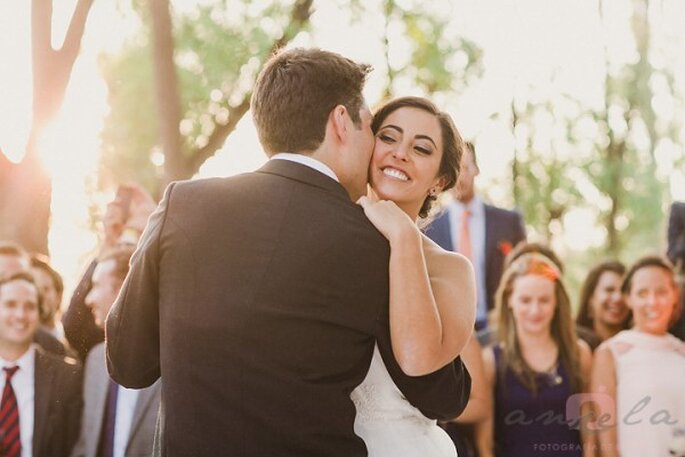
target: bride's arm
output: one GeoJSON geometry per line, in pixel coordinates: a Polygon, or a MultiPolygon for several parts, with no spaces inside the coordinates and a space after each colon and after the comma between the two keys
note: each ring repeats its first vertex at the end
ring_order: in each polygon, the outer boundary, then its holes
{"type": "Polygon", "coordinates": [[[367,200],[361,202],[368,217],[389,241],[391,250],[389,270],[390,292],[390,330],[392,349],[398,363],[404,372],[411,376],[420,376],[436,371],[456,358],[464,347],[473,330],[475,315],[475,282],[473,270],[469,262],[463,256],[443,251],[422,236],[415,223],[391,201],[371,202],[367,200]]]}

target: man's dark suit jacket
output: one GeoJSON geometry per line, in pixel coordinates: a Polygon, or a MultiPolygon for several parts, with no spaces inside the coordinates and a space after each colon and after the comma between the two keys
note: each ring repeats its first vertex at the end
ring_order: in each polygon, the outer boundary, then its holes
{"type": "Polygon", "coordinates": [[[85,303],[85,299],[92,287],[92,275],[97,264],[97,260],[93,260],[88,266],[74,291],[68,307],[62,318],[62,323],[64,328],[65,336],[70,345],[77,353],[82,363],[85,362],[88,353],[92,347],[104,341],[104,332],[102,328],[96,324],[92,313],[90,309],[85,303]]]}
{"type": "Polygon", "coordinates": [[[32,444],[33,448],[33,455],[37,457],[65,457],[69,455],[78,437],[83,403],[82,396],[82,370],[75,360],[56,356],[37,347],[36,351],[35,366],[34,428],[32,444]]]}
{"type": "MultiPolygon", "coordinates": [[[[682,280],[685,269],[685,202],[674,202],[671,207],[670,211],[668,227],[668,237],[667,256],[679,272],[682,280]]],[[[670,332],[682,340],[685,340],[685,312],[683,312],[676,323],[671,327],[670,332]]],[[[685,293],[681,293],[681,306],[685,308],[685,293]]]]}
{"type": "MultiPolygon", "coordinates": [[[[487,297],[486,298],[487,309],[491,310],[495,307],[494,296],[503,273],[503,266],[506,253],[518,243],[526,239],[525,227],[520,213],[485,204],[485,276],[487,297]]],[[[451,251],[455,250],[452,241],[448,211],[446,210],[437,216],[431,224],[425,230],[425,234],[444,249],[451,251]]]]}
{"type": "Polygon", "coordinates": [[[672,263],[676,266],[680,266],[681,270],[685,269],[685,203],[681,202],[674,202],[671,207],[670,211],[668,227],[668,241],[667,254],[672,263]]]}
{"type": "Polygon", "coordinates": [[[415,378],[404,376],[391,353],[388,322],[388,285],[389,245],[338,183],[308,166],[275,159],[256,172],[228,178],[170,184],[161,203],[151,218],[132,261],[132,269],[105,323],[108,366],[112,379],[123,385],[136,388],[148,386],[162,375],[162,406],[155,448],[160,456],[365,456],[365,445],[353,432],[355,409],[348,395],[366,376],[376,340],[390,374],[409,401],[431,418],[455,417],[465,407],[470,391],[470,378],[459,359],[433,374],[415,378]]]}

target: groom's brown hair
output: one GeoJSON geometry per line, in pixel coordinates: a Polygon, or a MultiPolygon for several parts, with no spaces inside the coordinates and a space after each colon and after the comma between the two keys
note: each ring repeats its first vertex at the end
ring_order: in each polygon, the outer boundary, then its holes
{"type": "Polygon", "coordinates": [[[326,125],[330,113],[337,105],[345,105],[356,126],[360,126],[359,112],[364,102],[362,92],[367,75],[372,69],[369,65],[357,63],[334,53],[318,49],[308,49],[298,48],[281,52],[275,55],[266,63],[257,80],[251,100],[251,110],[261,143],[266,153],[270,156],[279,152],[291,152],[296,153],[311,152],[317,149],[324,139],[326,125]]]}

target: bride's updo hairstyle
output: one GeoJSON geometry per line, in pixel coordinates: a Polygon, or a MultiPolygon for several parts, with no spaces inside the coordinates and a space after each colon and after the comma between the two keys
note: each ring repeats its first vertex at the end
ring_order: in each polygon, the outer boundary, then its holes
{"type": "MultiPolygon", "coordinates": [[[[456,183],[460,168],[461,159],[464,149],[464,143],[450,115],[440,110],[429,100],[419,97],[400,97],[392,100],[385,104],[375,113],[371,128],[375,136],[386,118],[395,111],[401,108],[412,108],[419,109],[435,116],[441,127],[443,148],[438,177],[444,178],[445,184],[442,191],[452,188],[456,183]]],[[[437,199],[437,195],[428,195],[424,201],[419,212],[419,217],[424,219],[428,216],[433,202],[437,199]]]]}

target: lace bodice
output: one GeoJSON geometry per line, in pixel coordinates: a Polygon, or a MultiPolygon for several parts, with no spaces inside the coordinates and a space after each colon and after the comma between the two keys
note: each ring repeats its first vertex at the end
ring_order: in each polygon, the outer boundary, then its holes
{"type": "Polygon", "coordinates": [[[376,346],[366,378],[350,395],[356,407],[355,431],[366,443],[370,457],[401,457],[406,456],[443,457],[456,457],[456,451],[449,436],[437,425],[436,421],[427,418],[405,398],[390,376],[384,364],[378,348],[376,346]]]}

